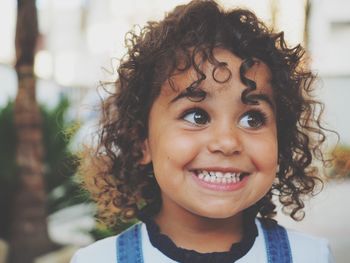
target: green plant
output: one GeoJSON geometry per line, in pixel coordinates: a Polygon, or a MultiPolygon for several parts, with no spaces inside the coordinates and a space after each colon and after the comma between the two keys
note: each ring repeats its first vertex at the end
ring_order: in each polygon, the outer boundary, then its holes
{"type": "Polygon", "coordinates": [[[63,97],[55,108],[49,109],[42,107],[43,127],[43,139],[46,153],[44,161],[45,165],[45,177],[48,196],[48,212],[50,213],[77,203],[80,203],[88,199],[88,195],[80,189],[74,179],[74,175],[79,164],[77,156],[71,152],[69,147],[72,140],[79,129],[81,124],[74,120],[68,120],[66,117],[69,106],[69,101],[67,98],[63,97]]]}
{"type": "MultiPolygon", "coordinates": [[[[75,173],[78,165],[78,158],[69,150],[69,144],[79,128],[78,122],[74,120],[68,120],[66,117],[69,106],[69,101],[64,96],[52,110],[40,105],[42,118],[43,140],[44,149],[45,153],[44,157],[45,177],[46,188],[48,195],[48,213],[51,213],[61,208],[85,201],[89,198],[84,192],[80,191],[78,186],[72,178],[75,173]],[[56,195],[54,189],[61,188],[61,195],[56,195]]],[[[0,212],[0,237],[7,239],[9,235],[9,229],[11,209],[11,204],[18,185],[18,179],[16,175],[16,164],[15,160],[16,144],[16,135],[13,120],[13,111],[14,103],[10,101],[7,105],[0,110],[0,212]]]]}
{"type": "Polygon", "coordinates": [[[7,239],[9,235],[9,229],[11,204],[13,199],[13,193],[16,191],[17,183],[16,170],[15,158],[16,142],[15,132],[13,120],[13,102],[9,102],[4,108],[0,109],[0,237],[7,239]]]}
{"type": "MultiPolygon", "coordinates": [[[[70,149],[70,144],[80,127],[79,123],[74,120],[70,120],[66,117],[70,106],[67,98],[63,97],[55,107],[51,109],[44,106],[40,106],[42,118],[43,139],[43,143],[45,151],[44,160],[46,189],[48,194],[47,204],[48,214],[73,205],[89,201],[89,195],[85,190],[81,189],[76,181],[74,176],[79,165],[78,158],[70,149]]],[[[9,232],[11,203],[17,186],[16,165],[15,159],[16,143],[15,129],[13,123],[13,102],[9,102],[6,106],[0,109],[0,211],[0,237],[8,240],[9,232]]],[[[105,237],[117,234],[135,223],[137,221],[125,222],[117,219],[116,225],[110,228],[102,223],[97,223],[95,227],[89,232],[95,240],[101,239],[105,237]]]]}

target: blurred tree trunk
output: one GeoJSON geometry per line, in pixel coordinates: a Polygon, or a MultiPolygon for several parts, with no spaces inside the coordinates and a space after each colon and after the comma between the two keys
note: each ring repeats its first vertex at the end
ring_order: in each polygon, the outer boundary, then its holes
{"type": "Polygon", "coordinates": [[[18,89],[14,109],[14,122],[17,140],[16,153],[17,173],[19,184],[14,199],[12,215],[12,222],[10,238],[10,256],[9,261],[12,263],[32,263],[34,258],[46,252],[53,250],[54,246],[49,239],[47,230],[46,199],[45,187],[43,175],[43,149],[40,111],[36,101],[35,90],[36,81],[33,70],[36,44],[38,36],[38,24],[35,0],[17,0],[17,4],[18,8],[15,43],[16,51],[16,62],[15,66],[18,78],[18,89]]]}
{"type": "Polygon", "coordinates": [[[305,18],[304,33],[303,40],[305,49],[309,50],[309,35],[310,25],[311,9],[312,7],[311,0],[305,0],[305,18]]]}

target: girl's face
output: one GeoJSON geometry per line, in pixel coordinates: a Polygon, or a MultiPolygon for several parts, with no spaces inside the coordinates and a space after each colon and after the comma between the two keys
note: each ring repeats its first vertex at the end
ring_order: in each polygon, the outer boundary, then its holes
{"type": "Polygon", "coordinates": [[[160,186],[162,198],[162,209],[169,209],[178,211],[178,215],[192,215],[209,218],[222,219],[232,217],[260,200],[269,190],[275,177],[277,164],[277,136],[273,94],[270,81],[270,72],[267,66],[261,62],[255,65],[247,72],[246,77],[256,82],[258,88],[250,94],[254,94],[259,105],[246,105],[241,100],[241,94],[247,87],[240,81],[239,70],[242,60],[226,50],[218,49],[213,53],[218,61],[225,62],[232,75],[228,81],[224,82],[219,80],[226,80],[229,73],[226,69],[215,70],[215,77],[219,82],[215,81],[212,76],[214,66],[209,63],[205,63],[202,70],[206,74],[206,78],[200,85],[200,90],[206,93],[205,99],[199,101],[195,97],[187,98],[186,89],[198,77],[193,69],[177,75],[172,78],[175,89],[171,88],[168,82],[164,83],[161,93],[154,102],[151,109],[149,119],[149,135],[145,142],[143,164],[152,161],[156,179],[160,186]]]}

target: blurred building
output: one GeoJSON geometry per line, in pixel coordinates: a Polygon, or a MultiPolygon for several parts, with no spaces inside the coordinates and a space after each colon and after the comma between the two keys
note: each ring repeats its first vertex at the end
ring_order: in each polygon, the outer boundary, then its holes
{"type": "MultiPolygon", "coordinates": [[[[36,57],[35,70],[38,77],[45,82],[39,81],[38,88],[38,96],[40,101],[47,103],[55,103],[54,94],[67,94],[74,99],[74,105],[81,105],[85,98],[90,92],[88,103],[94,96],[98,102],[97,90],[101,81],[115,80],[115,71],[119,60],[125,52],[124,36],[135,25],[145,25],[146,21],[160,19],[166,11],[178,4],[188,2],[188,0],[132,0],[126,1],[102,0],[37,0],[40,32],[39,50],[36,57]]],[[[321,87],[319,95],[326,104],[327,121],[330,127],[340,132],[342,142],[350,144],[350,126],[349,122],[344,121],[343,112],[345,108],[346,98],[350,98],[349,82],[350,78],[350,53],[348,49],[350,38],[350,2],[346,0],[336,0],[332,1],[320,0],[310,0],[311,6],[308,41],[313,63],[312,68],[319,74],[321,87]]],[[[305,0],[290,1],[272,0],[218,0],[226,7],[244,6],[249,8],[270,25],[274,25],[274,29],[285,31],[287,39],[292,46],[303,41],[305,22],[305,0]]],[[[0,0],[0,37],[2,41],[0,51],[0,79],[4,92],[0,101],[0,105],[5,103],[9,98],[13,98],[16,91],[16,80],[10,72],[14,59],[14,34],[16,14],[16,0],[0,0]]],[[[75,111],[78,116],[87,116],[81,112],[87,109],[86,104],[83,110],[75,111]]]]}
{"type": "Polygon", "coordinates": [[[312,66],[321,79],[320,84],[320,95],[326,106],[326,117],[331,127],[337,130],[340,134],[340,142],[350,144],[350,119],[347,115],[350,97],[350,2],[346,0],[336,0],[332,1],[322,0],[313,0],[311,10],[309,43],[313,64],[312,66]]]}

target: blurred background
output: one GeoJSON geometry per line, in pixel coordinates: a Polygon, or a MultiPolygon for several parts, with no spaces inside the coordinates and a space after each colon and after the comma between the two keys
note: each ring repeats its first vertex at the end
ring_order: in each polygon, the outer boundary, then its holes
{"type": "MultiPolygon", "coordinates": [[[[98,239],[115,233],[124,228],[123,224],[112,231],[94,220],[94,205],[90,203],[88,194],[78,188],[75,176],[77,165],[77,154],[83,143],[92,143],[98,115],[97,107],[104,94],[100,81],[114,81],[116,77],[115,71],[119,60],[125,52],[124,35],[135,25],[143,26],[149,20],[160,20],[166,11],[189,0],[17,0],[0,0],[0,262],[23,263],[68,262],[75,250],[98,239]]],[[[318,74],[317,95],[325,104],[325,127],[335,130],[341,135],[338,144],[335,136],[329,140],[325,153],[335,152],[335,167],[326,171],[335,179],[327,180],[323,191],[312,200],[306,202],[306,218],[301,222],[295,223],[279,211],[278,220],[286,226],[328,239],[337,262],[350,262],[350,213],[347,202],[350,198],[350,119],[346,104],[350,98],[350,2],[346,0],[293,0],[217,0],[221,4],[228,8],[240,6],[251,9],[270,26],[279,31],[283,30],[289,45],[303,44],[309,52],[311,68],[318,74]],[[337,178],[337,174],[348,175],[341,179],[337,178]]]]}

